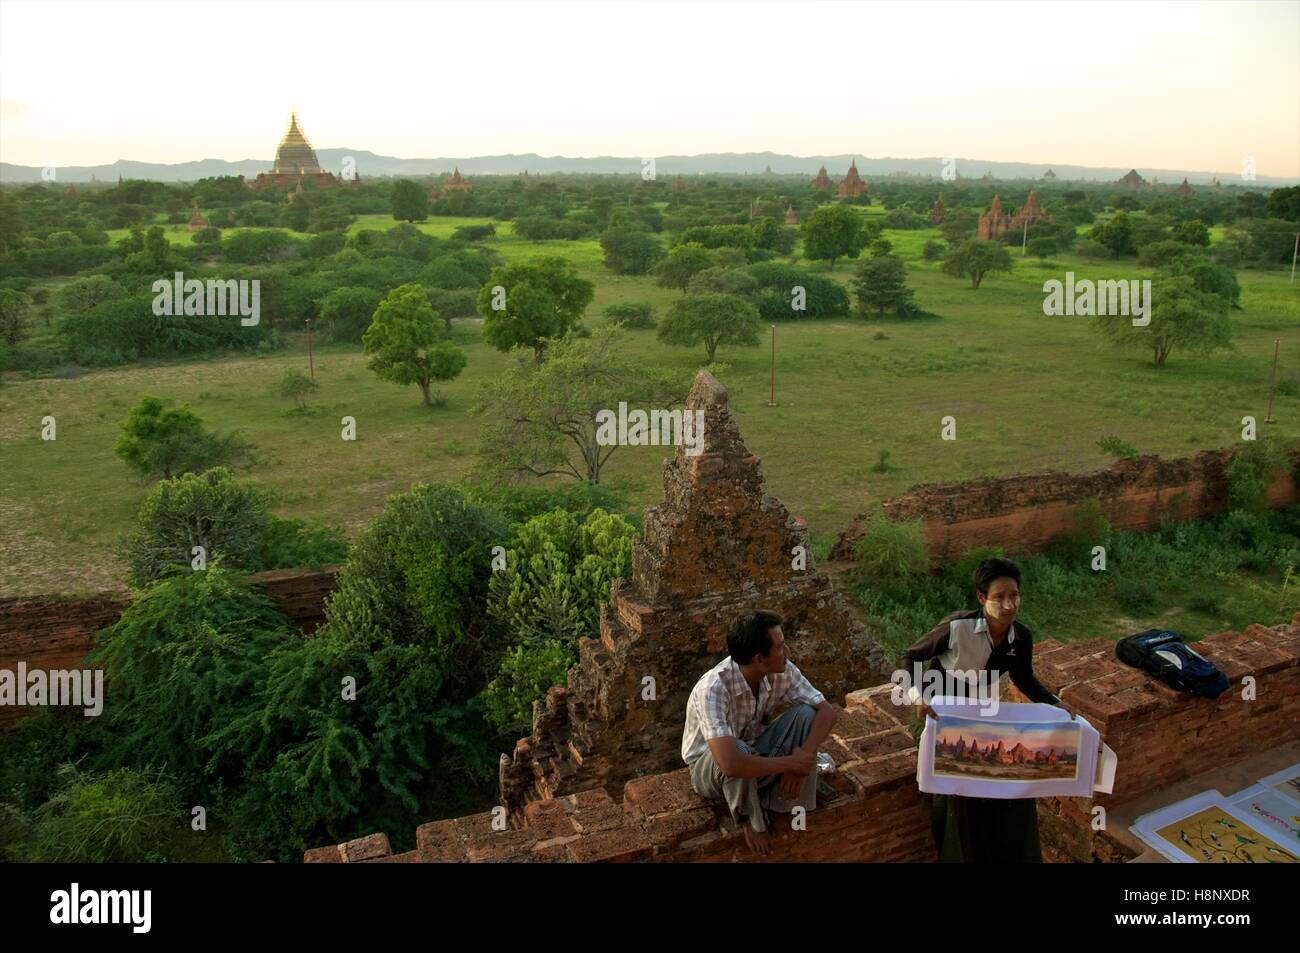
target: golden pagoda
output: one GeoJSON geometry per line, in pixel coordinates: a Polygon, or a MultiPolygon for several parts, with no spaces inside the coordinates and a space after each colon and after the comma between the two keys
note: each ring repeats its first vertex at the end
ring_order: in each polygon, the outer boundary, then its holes
{"type": "MultiPolygon", "coordinates": [[[[292,111],[289,128],[277,148],[273,169],[268,173],[260,173],[250,185],[255,190],[270,188],[290,188],[296,185],[300,186],[304,179],[315,188],[333,188],[342,185],[341,181],[333,173],[322,170],[314,150],[297,123],[296,111],[292,111]]],[[[360,180],[355,178],[351,184],[355,186],[360,180]]]]}

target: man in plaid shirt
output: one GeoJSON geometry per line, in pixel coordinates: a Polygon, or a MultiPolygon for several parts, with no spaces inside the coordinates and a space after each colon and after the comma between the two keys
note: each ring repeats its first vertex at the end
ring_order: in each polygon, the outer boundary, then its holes
{"type": "Polygon", "coordinates": [[[728,633],[729,656],[701,677],[689,696],[681,756],[690,767],[693,787],[704,799],[725,801],[744,832],[750,848],[763,856],[771,853],[768,813],[790,813],[796,805],[810,812],[815,806],[817,780],[816,747],[828,734],[837,717],[833,708],[786,657],[780,616],[761,609],[737,619],[728,633]],[[794,706],[774,721],[769,718],[774,709],[785,702],[794,706]]]}

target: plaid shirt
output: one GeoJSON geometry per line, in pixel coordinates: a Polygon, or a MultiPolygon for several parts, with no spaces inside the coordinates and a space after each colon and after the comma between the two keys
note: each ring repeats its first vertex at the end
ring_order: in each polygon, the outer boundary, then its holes
{"type": "Polygon", "coordinates": [[[702,676],[693,688],[688,703],[681,753],[685,763],[690,764],[708,751],[708,739],[729,736],[748,742],[756,740],[767,727],[772,711],[784,702],[819,705],[825,697],[812,686],[793,663],[788,661],[784,673],[763,676],[756,699],[737,664],[728,656],[702,676]]]}

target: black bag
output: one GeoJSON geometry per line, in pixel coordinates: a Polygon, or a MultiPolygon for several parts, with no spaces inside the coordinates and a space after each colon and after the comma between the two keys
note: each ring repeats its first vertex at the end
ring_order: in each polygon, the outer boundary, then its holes
{"type": "Polygon", "coordinates": [[[1229,687],[1228,679],[1216,666],[1186,645],[1179,634],[1170,630],[1151,629],[1120,640],[1116,645],[1115,654],[1122,662],[1141,669],[1159,678],[1173,688],[1206,698],[1216,698],[1229,687]]]}

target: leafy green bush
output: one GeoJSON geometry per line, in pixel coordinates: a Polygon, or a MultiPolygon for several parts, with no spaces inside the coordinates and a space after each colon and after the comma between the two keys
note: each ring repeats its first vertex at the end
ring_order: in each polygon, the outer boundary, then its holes
{"type": "Polygon", "coordinates": [[[1112,594],[1117,605],[1124,611],[1134,616],[1146,615],[1155,608],[1157,601],[1157,593],[1153,585],[1146,579],[1129,576],[1116,581],[1112,594]]]}
{"type": "Polygon", "coordinates": [[[1097,441],[1096,445],[1105,453],[1119,459],[1126,459],[1138,456],[1136,448],[1114,435],[1108,435],[1097,441]]]}
{"type": "Polygon", "coordinates": [[[890,584],[901,584],[927,573],[930,567],[930,560],[924,537],[923,526],[920,520],[896,522],[878,510],[867,521],[863,535],[854,546],[854,560],[861,571],[869,580],[890,584]]]}
{"type": "Polygon", "coordinates": [[[106,683],[112,686],[112,695],[104,713],[113,734],[106,755],[107,765],[165,765],[189,791],[197,791],[205,781],[229,780],[243,773],[244,753],[215,739],[217,732],[250,710],[256,693],[266,681],[266,656],[292,635],[291,625],[268,596],[248,588],[241,577],[211,562],[206,570],[170,577],[139,594],[120,619],[101,636],[99,647],[87,658],[87,666],[103,669],[106,683]]]}
{"type": "Polygon", "coordinates": [[[150,862],[169,859],[168,843],[189,830],[187,812],[174,784],[162,769],[140,770],[125,768],[96,774],[84,773],[74,765],[64,765],[60,770],[58,791],[34,813],[26,860],[34,862],[70,863],[150,862]]]}
{"type": "Polygon", "coordinates": [[[605,316],[612,322],[619,322],[627,329],[653,329],[656,325],[653,315],[653,306],[647,303],[627,303],[610,305],[604,309],[605,316]]]}
{"type": "Polygon", "coordinates": [[[356,541],[326,611],[326,623],[312,638],[287,641],[267,657],[268,677],[253,709],[231,724],[220,740],[245,758],[249,782],[231,807],[231,840],[237,856],[292,859],[306,847],[385,830],[400,844],[426,816],[431,801],[450,809],[479,810],[494,775],[496,739],[484,720],[479,695],[488,681],[485,656],[496,655],[483,614],[493,546],[509,539],[508,523],[452,487],[422,484],[393,498],[356,541]]]}
{"type": "Polygon", "coordinates": [[[515,485],[496,483],[485,483],[464,486],[464,492],[474,501],[498,513],[512,524],[521,524],[550,511],[558,509],[583,517],[597,508],[612,512],[624,510],[628,504],[628,489],[613,484],[583,482],[543,485],[515,485]]]}
{"type": "Polygon", "coordinates": [[[608,601],[613,580],[631,574],[631,543],[637,530],[621,517],[596,508],[582,521],[562,509],[537,516],[521,526],[505,555],[505,566],[492,573],[488,594],[487,613],[507,641],[517,647],[508,652],[485,696],[489,718],[502,732],[531,725],[532,701],[544,696],[547,688],[563,680],[563,674],[576,659],[578,637],[599,637],[599,607],[608,601]]]}
{"type": "Polygon", "coordinates": [[[1287,454],[1281,445],[1273,441],[1261,439],[1242,443],[1224,469],[1228,486],[1227,495],[1230,507],[1256,512],[1268,507],[1268,490],[1277,475],[1284,472],[1289,461],[1287,454]]]}

